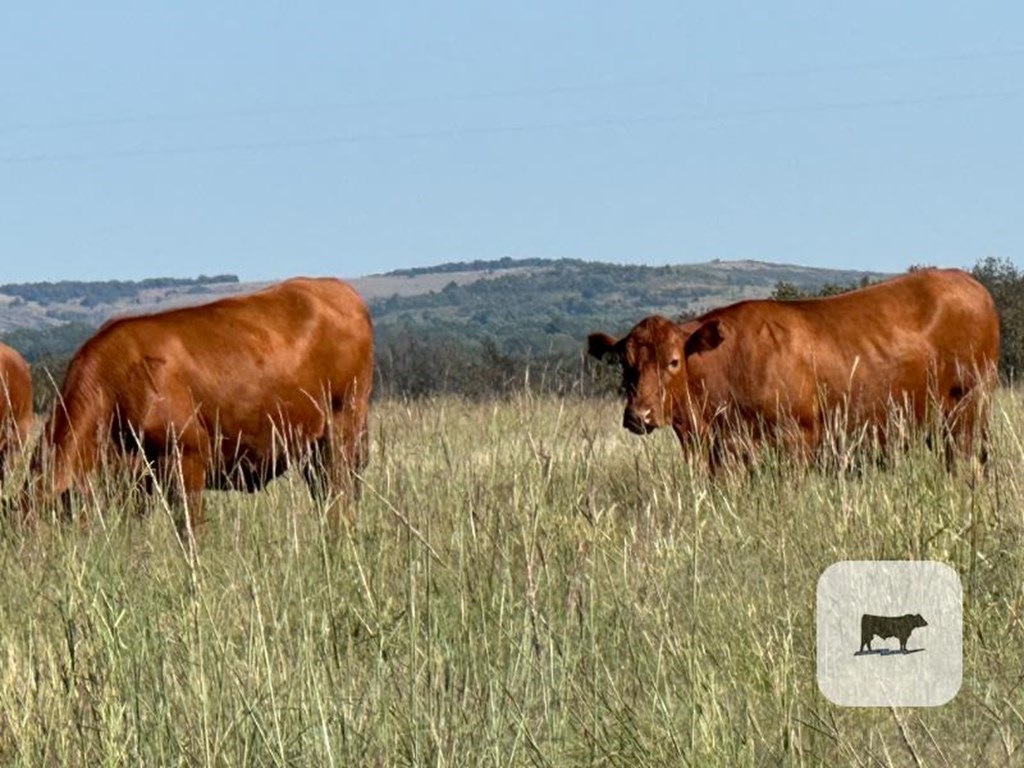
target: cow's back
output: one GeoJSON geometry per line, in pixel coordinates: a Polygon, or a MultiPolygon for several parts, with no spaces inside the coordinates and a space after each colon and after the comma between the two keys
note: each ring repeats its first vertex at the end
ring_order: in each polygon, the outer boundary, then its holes
{"type": "Polygon", "coordinates": [[[690,363],[694,376],[715,401],[729,398],[748,411],[772,418],[779,407],[792,411],[800,418],[815,419],[821,406],[844,409],[859,422],[883,420],[893,402],[910,402],[919,418],[931,397],[959,399],[977,386],[993,384],[999,345],[998,317],[991,298],[982,285],[960,270],[925,269],[867,288],[832,297],[792,301],[745,301],[707,314],[697,322],[719,321],[724,341],[713,353],[690,363]]]}
{"type": "Polygon", "coordinates": [[[993,300],[986,289],[966,272],[954,269],[921,269],[904,276],[862,290],[827,298],[796,303],[815,327],[823,329],[823,342],[829,342],[847,358],[857,354],[865,363],[865,374],[886,380],[885,367],[895,360],[921,360],[931,364],[956,365],[972,368],[990,368],[997,362],[999,342],[999,321],[993,300]]]}
{"type": "MultiPolygon", "coordinates": [[[[33,417],[31,372],[28,365],[20,354],[8,346],[0,343],[0,454],[18,444],[23,444],[31,428],[33,417]]],[[[2,466],[2,457],[0,457],[0,466],[2,466]]]]}

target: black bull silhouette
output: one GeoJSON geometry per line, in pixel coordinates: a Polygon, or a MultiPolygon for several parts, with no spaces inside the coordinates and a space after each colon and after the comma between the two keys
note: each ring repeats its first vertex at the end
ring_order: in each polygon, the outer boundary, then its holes
{"type": "Polygon", "coordinates": [[[876,636],[882,639],[893,637],[899,638],[901,652],[906,651],[907,642],[913,630],[920,627],[929,626],[920,614],[908,614],[896,617],[882,616],[863,614],[861,618],[861,641],[860,652],[866,649],[871,652],[871,640],[876,636]]]}

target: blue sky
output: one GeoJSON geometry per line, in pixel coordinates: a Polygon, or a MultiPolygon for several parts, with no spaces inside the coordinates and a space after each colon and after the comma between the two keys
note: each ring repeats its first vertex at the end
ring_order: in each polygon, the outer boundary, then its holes
{"type": "Polygon", "coordinates": [[[129,279],[233,272],[248,280],[302,274],[358,275],[449,261],[510,257],[562,257],[649,264],[745,259],[895,271],[916,263],[969,266],[984,256],[1024,259],[1024,6],[1011,3],[643,3],[526,3],[83,2],[5,4],[0,13],[0,282],[70,279],[129,279]]]}

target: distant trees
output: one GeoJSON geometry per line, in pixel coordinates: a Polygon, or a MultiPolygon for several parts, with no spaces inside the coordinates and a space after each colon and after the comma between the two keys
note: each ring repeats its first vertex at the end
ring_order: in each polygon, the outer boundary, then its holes
{"type": "Polygon", "coordinates": [[[1001,348],[1000,368],[1004,377],[1012,381],[1016,380],[1024,370],[1024,275],[1010,260],[988,257],[978,262],[972,270],[973,276],[987,288],[992,295],[1000,316],[1001,348]]]}
{"type": "Polygon", "coordinates": [[[794,300],[808,297],[809,294],[794,284],[786,281],[778,281],[776,284],[769,297],[774,300],[783,301],[794,300]]]}
{"type": "Polygon", "coordinates": [[[47,356],[37,359],[30,364],[30,369],[33,391],[33,408],[38,413],[44,413],[49,411],[59,392],[67,366],[70,361],[70,355],[66,356],[47,356]]]}
{"type": "Polygon", "coordinates": [[[133,297],[143,290],[182,287],[193,288],[218,283],[239,283],[239,278],[231,273],[210,276],[202,275],[196,278],[156,278],[137,281],[69,281],[0,284],[0,293],[43,304],[62,303],[73,301],[81,301],[84,306],[93,306],[121,299],[133,297]]]}
{"type": "Polygon", "coordinates": [[[840,284],[829,282],[816,289],[803,288],[786,281],[778,281],[769,297],[775,300],[792,300],[804,298],[824,297],[836,295],[869,286],[875,282],[865,275],[860,280],[845,284],[840,284]]]}
{"type": "Polygon", "coordinates": [[[440,394],[454,394],[473,399],[510,396],[527,388],[533,392],[587,395],[608,391],[606,372],[584,365],[582,347],[578,352],[538,355],[504,352],[493,338],[486,337],[482,340],[460,339],[411,329],[410,333],[377,341],[375,396],[416,398],[440,394]]]}
{"type": "MultiPolygon", "coordinates": [[[[449,262],[438,265],[395,270],[387,274],[396,276],[413,277],[426,274],[465,272],[492,272],[496,270],[528,267],[548,267],[552,264],[551,260],[539,258],[531,258],[517,259],[510,257],[503,257],[496,260],[476,260],[468,262],[449,262]]],[[[558,263],[584,264],[580,260],[562,259],[558,263]]]]}
{"type": "Polygon", "coordinates": [[[40,328],[19,328],[5,333],[0,340],[17,350],[30,364],[46,359],[69,357],[88,338],[95,332],[95,328],[88,324],[77,322],[71,322],[40,328]]]}

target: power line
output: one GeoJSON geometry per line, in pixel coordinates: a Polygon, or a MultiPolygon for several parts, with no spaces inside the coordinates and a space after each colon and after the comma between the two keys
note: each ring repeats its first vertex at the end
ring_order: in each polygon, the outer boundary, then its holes
{"type": "Polygon", "coordinates": [[[560,121],[544,123],[527,123],[463,128],[385,133],[343,134],[309,138],[170,147],[117,150],[106,152],[0,156],[0,164],[6,165],[82,161],[101,159],[122,159],[298,149],[337,145],[427,140],[594,128],[608,128],[753,119],[782,115],[803,114],[820,114],[845,111],[865,111],[933,106],[956,103],[1015,99],[1019,91],[1002,91],[952,94],[927,97],[911,97],[756,108],[727,111],[560,121]]]}
{"type": "Polygon", "coordinates": [[[656,80],[623,80],[598,83],[570,83],[541,87],[458,94],[440,94],[387,99],[372,99],[343,102],[286,106],[255,106],[229,110],[187,113],[176,113],[73,119],[61,121],[0,125],[0,134],[28,131],[56,130],[164,123],[178,123],[225,119],[238,119],[344,111],[378,109],[411,105],[483,101],[613,90],[647,89],[754,79],[780,79],[852,72],[890,69],[903,67],[1024,57],[1024,48],[1012,48],[991,52],[970,52],[911,57],[898,57],[840,64],[800,68],[757,70],[737,73],[656,80]]]}

